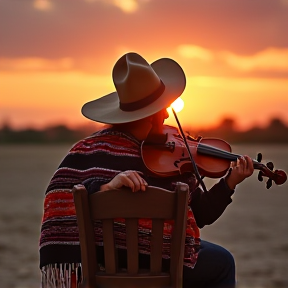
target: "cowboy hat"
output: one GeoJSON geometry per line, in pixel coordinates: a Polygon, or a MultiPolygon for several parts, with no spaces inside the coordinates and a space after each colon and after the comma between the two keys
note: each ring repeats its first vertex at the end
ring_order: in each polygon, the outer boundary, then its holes
{"type": "Polygon", "coordinates": [[[181,95],[184,90],[186,83],[186,78],[182,69],[178,63],[171,59],[167,58],[162,58],[157,60],[150,65],[143,57],[136,53],[131,52],[124,55],[117,61],[113,69],[112,76],[116,91],[100,98],[86,103],[82,108],[82,114],[89,119],[102,123],[113,124],[120,124],[135,121],[153,115],[161,110],[170,106],[173,101],[181,95]]]}

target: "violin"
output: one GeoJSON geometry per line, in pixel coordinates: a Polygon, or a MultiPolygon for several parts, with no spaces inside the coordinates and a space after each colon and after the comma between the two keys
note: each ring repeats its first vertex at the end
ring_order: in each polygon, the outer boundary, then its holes
{"type": "MultiPolygon", "coordinates": [[[[219,178],[225,175],[231,166],[231,162],[235,161],[242,156],[232,153],[232,149],[229,143],[221,139],[215,138],[205,138],[199,137],[195,139],[188,135],[185,139],[197,167],[194,167],[183,139],[179,133],[178,128],[163,124],[163,134],[157,135],[151,135],[141,144],[141,152],[143,161],[146,166],[152,173],[161,177],[171,176],[181,174],[188,172],[194,172],[197,168],[202,178],[206,177],[213,178],[219,178]]],[[[265,164],[261,163],[262,158],[262,154],[258,153],[257,160],[253,160],[254,169],[259,169],[258,180],[263,182],[263,177],[268,177],[266,188],[269,189],[272,185],[273,180],[277,186],[283,184],[288,179],[284,170],[273,170],[274,166],[272,162],[265,164]]]]}

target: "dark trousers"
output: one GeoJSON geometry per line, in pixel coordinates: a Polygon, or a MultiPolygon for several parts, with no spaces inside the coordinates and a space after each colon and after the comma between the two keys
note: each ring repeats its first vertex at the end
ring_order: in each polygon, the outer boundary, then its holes
{"type": "Polygon", "coordinates": [[[230,288],[235,287],[235,264],[234,259],[230,252],[218,245],[202,240],[201,241],[201,247],[196,265],[193,269],[184,266],[183,273],[183,288],[203,288],[201,287],[210,288],[230,288]]]}
{"type": "MultiPolygon", "coordinates": [[[[218,245],[202,240],[201,241],[201,247],[196,265],[193,269],[185,266],[183,268],[183,288],[231,288],[235,287],[235,264],[234,259],[230,252],[218,245]]],[[[118,249],[118,256],[119,266],[123,268],[127,267],[127,250],[118,249]]],[[[150,265],[150,259],[149,255],[139,254],[139,264],[140,268],[148,268],[150,265]]],[[[163,259],[163,270],[165,271],[169,270],[169,260],[163,259]]],[[[97,247],[102,253],[98,253],[98,258],[103,253],[103,247],[97,247]]]]}

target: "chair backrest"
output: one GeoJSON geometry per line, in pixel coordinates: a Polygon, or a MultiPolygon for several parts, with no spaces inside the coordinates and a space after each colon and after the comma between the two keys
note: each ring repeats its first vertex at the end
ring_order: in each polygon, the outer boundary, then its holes
{"type": "Polygon", "coordinates": [[[189,190],[188,185],[181,182],[177,183],[175,191],[171,191],[151,186],[148,187],[145,192],[141,191],[134,193],[128,188],[117,189],[98,192],[88,195],[87,191],[83,185],[74,185],[73,192],[79,231],[81,254],[82,271],[84,287],[176,287],[182,287],[182,279],[186,230],[188,197],[189,190]],[[152,224],[150,266],[150,271],[140,271],[138,263],[138,219],[152,219],[152,224]],[[118,268],[113,227],[115,218],[125,218],[126,230],[127,264],[127,270],[121,271],[118,268]],[[167,274],[161,271],[162,263],[163,225],[165,220],[174,220],[170,249],[170,270],[167,274]],[[103,225],[103,238],[105,261],[105,272],[100,271],[97,263],[93,224],[97,220],[101,220],[103,225]]]}

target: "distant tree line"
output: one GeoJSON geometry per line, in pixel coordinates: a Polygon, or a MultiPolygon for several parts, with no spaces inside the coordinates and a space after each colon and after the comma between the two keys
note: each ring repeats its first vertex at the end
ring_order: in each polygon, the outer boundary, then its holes
{"type": "MultiPolygon", "coordinates": [[[[218,126],[214,128],[203,130],[204,129],[194,130],[183,126],[183,130],[195,138],[199,136],[206,137],[213,137],[223,139],[232,144],[241,143],[288,143],[288,128],[283,121],[277,118],[271,120],[268,126],[264,128],[254,127],[245,131],[238,131],[236,127],[235,119],[225,118],[218,126]]],[[[101,128],[96,122],[94,126],[89,125],[77,129],[73,129],[63,125],[56,125],[39,130],[30,128],[19,130],[12,129],[8,124],[4,124],[0,130],[0,144],[29,144],[33,143],[38,144],[69,143],[73,144],[79,140],[90,135],[94,132],[101,128]]]]}
{"type": "Polygon", "coordinates": [[[98,130],[97,125],[93,129],[91,126],[83,127],[77,129],[73,129],[68,127],[64,125],[57,125],[49,127],[39,130],[40,129],[29,128],[18,130],[13,129],[6,123],[0,130],[0,144],[29,144],[33,143],[38,144],[69,143],[73,143],[81,139],[90,135],[97,130],[98,130]]]}
{"type": "Polygon", "coordinates": [[[236,127],[236,123],[234,119],[226,118],[215,128],[204,130],[195,130],[187,129],[186,132],[195,138],[199,136],[206,137],[213,137],[223,139],[230,143],[236,144],[239,143],[288,143],[288,128],[283,121],[277,118],[272,119],[267,127],[264,128],[254,127],[245,131],[239,131],[234,127],[236,127]]]}

